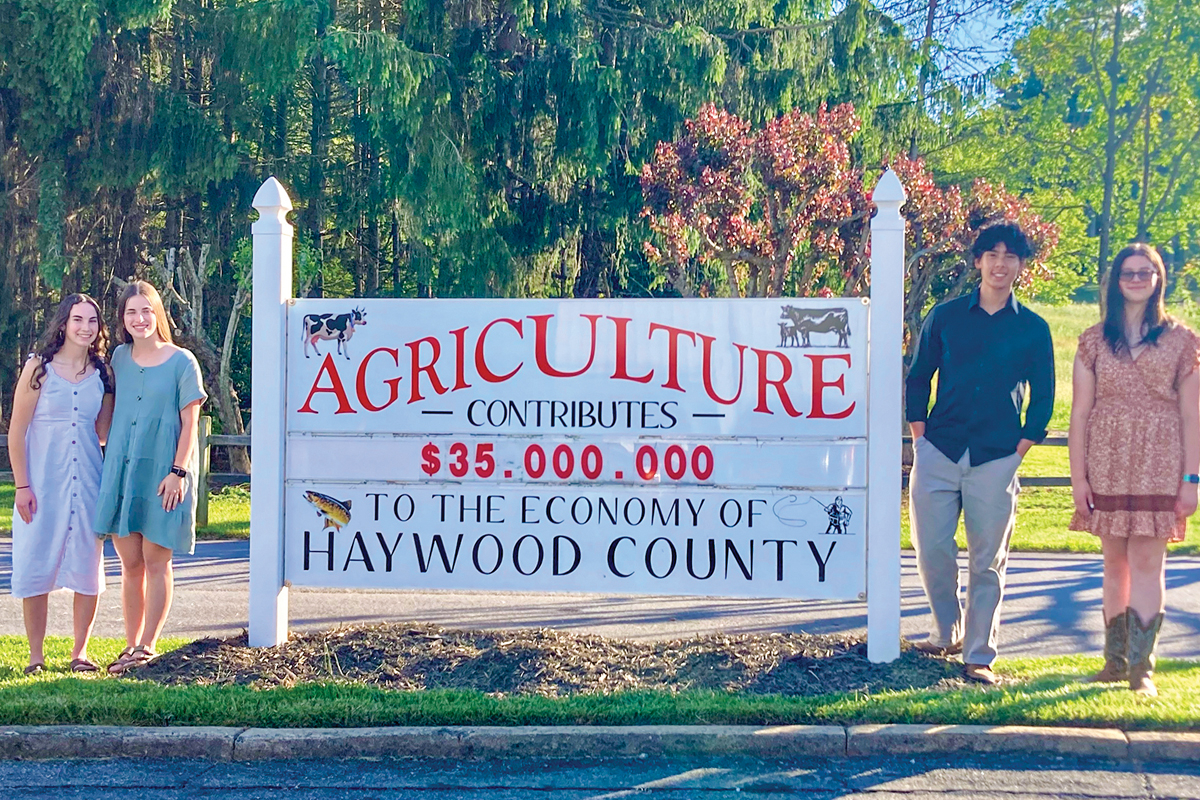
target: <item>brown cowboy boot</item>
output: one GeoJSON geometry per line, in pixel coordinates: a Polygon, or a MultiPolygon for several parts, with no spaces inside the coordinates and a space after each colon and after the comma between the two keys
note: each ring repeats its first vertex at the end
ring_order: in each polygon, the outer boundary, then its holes
{"type": "Polygon", "coordinates": [[[1152,697],[1157,696],[1157,689],[1151,680],[1156,662],[1154,653],[1158,635],[1163,619],[1161,612],[1151,619],[1150,624],[1144,625],[1136,611],[1130,609],[1128,614],[1129,624],[1129,688],[1140,695],[1152,697]]]}
{"type": "Polygon", "coordinates": [[[1113,683],[1127,680],[1129,676],[1128,646],[1129,620],[1132,611],[1128,608],[1106,622],[1105,630],[1104,665],[1100,672],[1086,679],[1085,682],[1113,683]]]}

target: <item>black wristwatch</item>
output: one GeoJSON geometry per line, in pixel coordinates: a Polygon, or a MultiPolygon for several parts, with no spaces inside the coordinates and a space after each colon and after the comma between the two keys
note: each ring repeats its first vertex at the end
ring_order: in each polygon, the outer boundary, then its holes
{"type": "Polygon", "coordinates": [[[170,473],[177,476],[181,478],[186,478],[187,474],[186,470],[180,467],[173,465],[170,470],[170,473]]]}

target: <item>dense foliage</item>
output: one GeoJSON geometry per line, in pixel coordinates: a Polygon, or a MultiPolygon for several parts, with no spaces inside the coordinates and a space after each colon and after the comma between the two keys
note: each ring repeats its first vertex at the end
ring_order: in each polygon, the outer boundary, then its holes
{"type": "Polygon", "coordinates": [[[962,233],[997,213],[1052,220],[1061,230],[1070,264],[1034,281],[1036,292],[1064,296],[1088,259],[1092,276],[1105,247],[1137,233],[1173,244],[1179,269],[1195,250],[1196,101],[1195,23],[1182,0],[1153,0],[1153,14],[1097,0],[1064,0],[1020,29],[1010,59],[999,61],[971,38],[966,22],[977,12],[1018,23],[1003,0],[465,0],[8,0],[0,6],[0,391],[8,398],[20,361],[61,291],[85,290],[109,303],[122,282],[139,275],[165,286],[175,325],[202,359],[223,430],[238,431],[248,387],[248,235],[253,193],[269,174],[280,178],[297,204],[297,286],[305,294],[337,296],[615,296],[690,293],[864,292],[868,190],[883,163],[892,163],[929,201],[912,205],[913,282],[926,281],[909,317],[932,299],[963,289],[962,233]],[[718,135],[727,127],[747,142],[733,148],[746,173],[714,168],[729,196],[698,199],[711,222],[685,229],[660,213],[665,196],[643,194],[644,168],[664,176],[670,151],[686,161],[680,143],[718,135]],[[1095,42],[1116,41],[1118,68],[1084,69],[1087,30],[1095,42]],[[1122,136],[1112,170],[1095,160],[1111,118],[1122,136]],[[1089,239],[1087,208],[1101,209],[1109,239],[1089,239]],[[718,256],[736,245],[748,254],[740,262],[718,256]]]}

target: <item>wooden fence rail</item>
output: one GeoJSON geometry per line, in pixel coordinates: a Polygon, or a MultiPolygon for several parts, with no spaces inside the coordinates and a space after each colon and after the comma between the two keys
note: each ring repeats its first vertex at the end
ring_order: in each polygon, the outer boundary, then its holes
{"type": "MultiPolygon", "coordinates": [[[[248,474],[228,472],[210,472],[210,453],[212,447],[250,447],[251,435],[211,434],[211,416],[202,416],[199,423],[198,438],[199,462],[197,516],[198,525],[203,526],[208,524],[209,493],[212,486],[236,485],[249,483],[250,478],[248,474]]],[[[1059,476],[1021,477],[1022,485],[1028,487],[1070,487],[1070,478],[1059,476]]],[[[1049,436],[1038,446],[1067,446],[1067,436],[1049,436]]],[[[11,481],[12,472],[0,472],[0,480],[11,481]]],[[[7,449],[7,439],[0,435],[0,449],[7,449]]],[[[905,444],[911,444],[911,437],[904,436],[905,444]]]]}

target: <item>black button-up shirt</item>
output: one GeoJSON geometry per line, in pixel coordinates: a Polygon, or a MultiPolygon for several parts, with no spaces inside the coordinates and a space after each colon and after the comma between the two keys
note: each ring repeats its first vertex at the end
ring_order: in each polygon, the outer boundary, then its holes
{"type": "Polygon", "coordinates": [[[1013,454],[1021,438],[1041,442],[1052,414],[1055,389],[1053,347],[1048,323],[1011,296],[1008,304],[991,316],[979,306],[979,291],[935,306],[925,320],[906,382],[907,419],[911,422],[926,422],[925,438],[955,463],[969,450],[972,467],[1013,454]],[[932,411],[928,411],[933,373],[938,373],[937,399],[932,411]],[[1023,425],[1020,416],[1027,390],[1030,400],[1023,425]]]}

